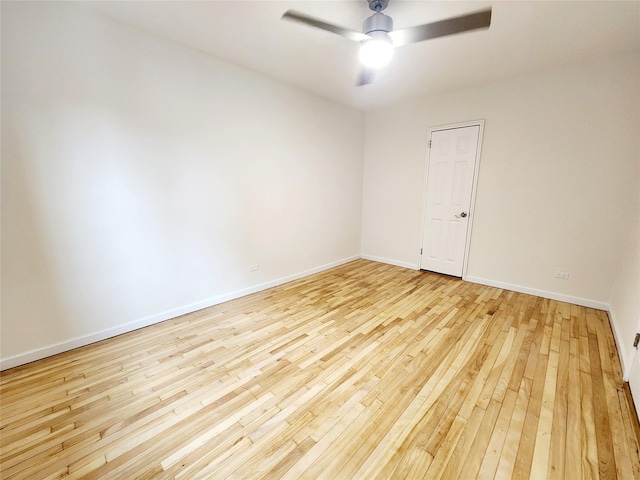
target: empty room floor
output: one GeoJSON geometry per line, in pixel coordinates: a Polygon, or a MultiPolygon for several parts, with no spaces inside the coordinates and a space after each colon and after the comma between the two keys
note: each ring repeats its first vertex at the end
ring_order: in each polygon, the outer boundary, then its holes
{"type": "Polygon", "coordinates": [[[95,478],[270,479],[453,479],[640,478],[636,417],[625,393],[612,332],[605,312],[466,282],[448,277],[359,259],[322,273],[1,373],[1,467],[3,479],[95,478]]]}

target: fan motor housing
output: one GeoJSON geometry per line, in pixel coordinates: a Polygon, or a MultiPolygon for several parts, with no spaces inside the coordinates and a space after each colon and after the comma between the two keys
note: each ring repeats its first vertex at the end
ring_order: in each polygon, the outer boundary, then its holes
{"type": "Polygon", "coordinates": [[[391,32],[393,29],[393,22],[392,18],[380,12],[376,12],[365,20],[363,24],[363,33],[370,34],[371,32],[380,31],[387,33],[391,32]]]}

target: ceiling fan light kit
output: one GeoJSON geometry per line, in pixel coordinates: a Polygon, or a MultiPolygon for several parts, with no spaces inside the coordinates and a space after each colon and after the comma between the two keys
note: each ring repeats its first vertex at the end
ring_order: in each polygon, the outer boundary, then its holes
{"type": "Polygon", "coordinates": [[[364,66],[372,68],[380,68],[388,64],[393,56],[394,50],[392,42],[388,35],[384,32],[374,32],[371,35],[372,39],[363,41],[359,51],[359,60],[364,66]]]}
{"type": "MultiPolygon", "coordinates": [[[[393,30],[393,20],[389,16],[377,11],[365,20],[363,26],[363,32],[371,38],[362,41],[359,53],[359,60],[365,67],[374,68],[381,68],[389,63],[393,55],[393,43],[388,33],[393,30]]],[[[370,8],[372,3],[370,1],[370,8]]]]}
{"type": "Polygon", "coordinates": [[[373,80],[375,70],[384,66],[391,60],[395,47],[430,39],[464,32],[479,29],[489,28],[491,21],[491,8],[477,12],[431,23],[393,31],[393,19],[381,12],[387,7],[389,0],[367,0],[370,9],[376,12],[364,21],[362,33],[328,23],[302,13],[291,10],[285,12],[282,18],[288,20],[293,21],[334,33],[350,40],[360,42],[359,58],[364,68],[360,72],[356,86],[370,84],[373,80]]]}

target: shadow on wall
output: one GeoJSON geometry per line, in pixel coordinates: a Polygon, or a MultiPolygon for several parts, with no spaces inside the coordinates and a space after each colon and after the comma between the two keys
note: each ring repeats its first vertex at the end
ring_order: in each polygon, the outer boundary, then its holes
{"type": "Polygon", "coordinates": [[[39,179],[35,173],[34,152],[27,142],[22,142],[15,126],[6,122],[3,126],[2,157],[2,300],[1,308],[2,330],[0,347],[3,359],[24,352],[24,346],[29,344],[46,345],[51,343],[51,338],[63,338],[72,334],[72,330],[65,320],[69,316],[68,304],[65,295],[61,271],[66,266],[58,261],[55,254],[55,244],[47,218],[47,207],[52,201],[39,187],[39,179]],[[21,340],[27,338],[31,339],[28,343],[21,340]]]}

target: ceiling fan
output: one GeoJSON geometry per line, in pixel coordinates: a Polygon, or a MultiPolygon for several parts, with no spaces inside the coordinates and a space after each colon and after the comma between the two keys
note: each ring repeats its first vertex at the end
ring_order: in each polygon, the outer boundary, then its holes
{"type": "Polygon", "coordinates": [[[329,23],[293,10],[289,10],[283,15],[282,19],[293,21],[334,33],[361,44],[359,56],[362,65],[356,85],[360,86],[372,83],[377,69],[387,64],[393,55],[393,48],[430,39],[473,30],[488,28],[491,22],[491,8],[468,14],[439,21],[398,30],[393,30],[393,19],[381,12],[388,6],[389,0],[368,0],[369,8],[376,12],[364,21],[362,33],[329,23]]]}

